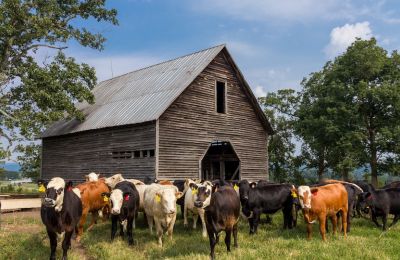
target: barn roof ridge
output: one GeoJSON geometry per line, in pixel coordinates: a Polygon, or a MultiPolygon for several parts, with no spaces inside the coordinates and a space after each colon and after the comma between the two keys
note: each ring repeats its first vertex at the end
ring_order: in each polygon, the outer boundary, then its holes
{"type": "Polygon", "coordinates": [[[95,97],[95,104],[89,104],[86,102],[79,103],[75,106],[84,113],[85,119],[81,122],[75,119],[57,121],[42,133],[41,138],[58,136],[92,130],[126,125],[130,125],[153,121],[158,119],[211,62],[217,55],[223,51],[229,55],[228,59],[235,69],[247,92],[251,102],[255,106],[255,111],[266,128],[269,133],[272,133],[272,129],[267,119],[259,106],[255,97],[246,81],[228,51],[225,44],[215,46],[139,69],[98,83],[92,91],[95,97]]]}
{"type": "Polygon", "coordinates": [[[210,47],[197,51],[174,58],[169,59],[155,64],[149,65],[145,67],[137,69],[133,71],[127,72],[117,76],[99,82],[99,84],[103,82],[112,80],[119,77],[125,76],[128,74],[134,73],[160,65],[173,61],[189,56],[202,52],[212,49],[220,47],[226,47],[226,43],[222,43],[224,44],[221,44],[210,47]]]}

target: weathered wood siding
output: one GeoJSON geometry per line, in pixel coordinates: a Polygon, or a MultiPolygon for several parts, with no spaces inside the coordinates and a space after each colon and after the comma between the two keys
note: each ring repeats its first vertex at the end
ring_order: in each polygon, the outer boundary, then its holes
{"type": "Polygon", "coordinates": [[[151,178],[155,178],[155,157],[120,159],[114,158],[113,152],[124,151],[155,150],[156,142],[155,138],[156,134],[155,121],[150,123],[135,125],[95,130],[57,137],[52,137],[43,139],[42,161],[42,178],[47,179],[58,176],[70,180],[82,180],[85,174],[92,172],[101,173],[102,176],[109,176],[118,173],[122,173],[125,178],[143,179],[147,176],[151,178]]]}
{"type": "Polygon", "coordinates": [[[241,179],[268,179],[267,164],[267,133],[256,114],[248,98],[244,89],[240,84],[231,65],[227,61],[222,51],[170,107],[166,111],[159,119],[158,148],[158,179],[180,179],[188,177],[199,178],[199,161],[213,140],[230,141],[241,162],[241,179]],[[217,114],[215,107],[215,80],[226,81],[227,95],[227,114],[217,114]]]}

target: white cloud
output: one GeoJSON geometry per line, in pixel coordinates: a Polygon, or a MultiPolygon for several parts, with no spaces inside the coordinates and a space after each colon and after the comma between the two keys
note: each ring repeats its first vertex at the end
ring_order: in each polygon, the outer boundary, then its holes
{"type": "Polygon", "coordinates": [[[265,97],[267,93],[264,88],[265,87],[263,87],[259,85],[254,89],[254,93],[256,97],[265,97]]]}
{"type": "Polygon", "coordinates": [[[346,24],[341,27],[336,27],[331,31],[330,36],[330,40],[329,44],[325,47],[324,51],[329,58],[332,58],[343,52],[354,42],[356,38],[366,39],[370,39],[373,35],[368,21],[360,23],[352,24],[346,24]]]}

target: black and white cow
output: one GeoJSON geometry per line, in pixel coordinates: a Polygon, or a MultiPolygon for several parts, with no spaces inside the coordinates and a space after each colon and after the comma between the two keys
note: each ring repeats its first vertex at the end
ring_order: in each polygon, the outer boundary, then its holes
{"type": "Polygon", "coordinates": [[[52,179],[47,185],[44,198],[42,202],[41,211],[41,219],[46,228],[50,242],[51,252],[50,259],[56,259],[57,235],[65,232],[64,239],[62,244],[63,252],[62,260],[67,259],[67,252],[70,247],[72,235],[79,221],[82,214],[82,205],[79,190],[72,188],[72,182],[66,185],[64,179],[57,177],[52,179]]]}
{"type": "Polygon", "coordinates": [[[129,245],[134,245],[133,232],[133,223],[135,220],[139,207],[140,200],[139,198],[139,194],[134,184],[128,181],[123,181],[118,183],[117,183],[111,193],[106,193],[101,195],[109,197],[111,204],[111,212],[112,216],[111,219],[112,223],[111,234],[111,240],[114,240],[117,229],[117,225],[119,221],[120,227],[120,234],[123,238],[125,229],[127,232],[129,245]]]}
{"type": "Polygon", "coordinates": [[[249,182],[246,180],[242,180],[239,184],[240,199],[243,214],[248,218],[250,227],[250,234],[253,234],[257,232],[257,228],[260,220],[261,213],[272,214],[282,209],[284,217],[284,223],[283,228],[292,228],[294,224],[293,217],[294,198],[292,192],[293,185],[289,184],[274,184],[262,185],[251,188],[249,182]]]}
{"type": "Polygon", "coordinates": [[[393,214],[394,216],[393,222],[390,225],[390,227],[394,225],[400,218],[400,188],[390,188],[388,189],[379,189],[369,192],[365,192],[360,195],[360,205],[362,209],[367,207],[371,210],[371,214],[372,220],[378,227],[382,227],[385,231],[387,228],[387,222],[388,214],[393,214]],[[380,225],[377,220],[377,217],[382,217],[383,225],[380,225]]]}

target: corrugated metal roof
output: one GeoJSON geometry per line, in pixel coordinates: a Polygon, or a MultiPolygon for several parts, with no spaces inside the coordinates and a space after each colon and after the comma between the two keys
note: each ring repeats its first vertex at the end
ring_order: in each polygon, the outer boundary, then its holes
{"type": "Polygon", "coordinates": [[[91,105],[85,102],[77,104],[77,108],[84,112],[85,119],[82,123],[75,119],[71,120],[65,120],[57,122],[43,132],[41,138],[61,135],[83,131],[109,127],[141,123],[155,120],[159,118],[162,114],[186,88],[207,66],[218,54],[226,45],[220,45],[208,49],[155,65],[132,72],[99,83],[93,90],[95,98],[95,104],[91,105]]]}

